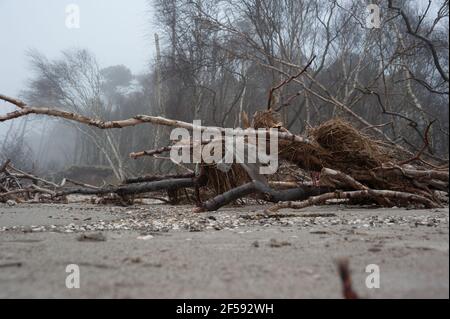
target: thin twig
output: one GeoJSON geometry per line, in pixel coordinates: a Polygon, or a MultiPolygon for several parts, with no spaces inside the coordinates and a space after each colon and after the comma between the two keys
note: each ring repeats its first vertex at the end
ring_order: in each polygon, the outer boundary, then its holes
{"type": "Polygon", "coordinates": [[[429,145],[429,132],[431,128],[432,125],[434,124],[435,120],[431,121],[433,122],[430,122],[425,131],[424,136],[424,144],[417,154],[413,157],[407,160],[400,162],[399,165],[401,166],[417,160],[422,161],[421,158],[422,155],[428,147],[429,145]]]}
{"type": "Polygon", "coordinates": [[[272,101],[274,92],[284,86],[288,84],[299,77],[306,72],[309,67],[313,62],[315,60],[316,56],[313,56],[313,57],[301,71],[300,69],[300,72],[283,81],[279,84],[276,86],[271,88],[269,93],[267,109],[270,110],[272,107],[272,101]]]}

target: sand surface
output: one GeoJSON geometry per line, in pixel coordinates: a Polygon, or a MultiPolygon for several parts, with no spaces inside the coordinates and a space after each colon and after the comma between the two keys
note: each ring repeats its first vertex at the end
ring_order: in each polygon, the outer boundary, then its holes
{"type": "Polygon", "coordinates": [[[0,203],[0,298],[341,298],[341,286],[335,263],[336,258],[349,257],[355,291],[366,298],[449,298],[449,208],[429,210],[381,209],[339,206],[315,207],[299,211],[284,210],[280,216],[262,216],[260,206],[230,207],[216,213],[192,214],[189,206],[176,207],[155,204],[123,208],[82,204],[56,205],[18,205],[11,207],[0,203]],[[80,271],[80,289],[66,288],[66,267],[70,264],[78,264],[80,271]],[[366,285],[366,267],[370,264],[377,264],[380,270],[380,288],[369,289],[366,285]]]}

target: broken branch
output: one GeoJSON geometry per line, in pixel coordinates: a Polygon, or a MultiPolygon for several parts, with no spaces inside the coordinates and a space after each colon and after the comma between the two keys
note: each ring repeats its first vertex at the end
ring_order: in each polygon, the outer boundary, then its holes
{"type": "Polygon", "coordinates": [[[298,73],[283,81],[275,87],[271,88],[269,93],[267,109],[269,110],[272,108],[272,104],[273,96],[274,92],[278,90],[282,87],[286,85],[300,77],[300,76],[306,72],[309,67],[313,62],[316,58],[316,56],[312,56],[314,57],[308,62],[306,66],[302,69],[298,73]]]}
{"type": "Polygon", "coordinates": [[[267,212],[275,212],[281,209],[291,208],[292,209],[301,209],[319,204],[322,204],[331,199],[361,199],[366,198],[383,197],[394,200],[404,200],[404,201],[422,204],[427,208],[436,208],[441,207],[427,198],[417,195],[409,193],[386,190],[373,190],[369,189],[367,190],[344,192],[336,192],[323,194],[318,196],[314,196],[302,202],[290,202],[280,203],[268,208],[267,212]]]}

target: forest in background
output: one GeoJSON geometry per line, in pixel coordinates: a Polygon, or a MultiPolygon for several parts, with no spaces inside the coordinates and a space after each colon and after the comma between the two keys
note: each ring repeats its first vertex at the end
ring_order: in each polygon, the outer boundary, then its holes
{"type": "MultiPolygon", "coordinates": [[[[247,115],[267,109],[269,91],[272,87],[296,74],[315,57],[307,74],[294,80],[276,92],[270,102],[275,111],[280,112],[285,128],[300,134],[331,118],[341,118],[375,138],[394,142],[416,153],[427,140],[427,148],[423,154],[430,159],[448,159],[448,1],[379,1],[381,16],[381,28],[367,28],[367,4],[363,1],[233,0],[152,0],[148,5],[154,7],[158,26],[154,42],[159,49],[148,71],[136,76],[123,65],[102,68],[87,48],[64,50],[59,59],[50,59],[33,50],[29,54],[33,74],[21,96],[28,104],[51,106],[92,117],[107,120],[125,119],[140,114],[156,115],[189,122],[200,118],[205,125],[228,127],[241,127],[247,115]]],[[[139,150],[155,148],[169,144],[167,130],[158,126],[144,126],[107,131],[57,120],[28,117],[7,124],[11,127],[2,142],[0,156],[11,159],[17,167],[40,172],[49,172],[73,166],[107,166],[119,181],[129,176],[171,169],[170,161],[154,157],[136,161],[129,158],[129,153],[139,150]],[[38,126],[43,135],[36,136],[29,131],[38,126]]]]}

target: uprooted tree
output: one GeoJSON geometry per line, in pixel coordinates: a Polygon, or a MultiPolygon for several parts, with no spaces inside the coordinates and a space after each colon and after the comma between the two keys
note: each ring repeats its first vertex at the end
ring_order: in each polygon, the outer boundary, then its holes
{"type": "MultiPolygon", "coordinates": [[[[302,208],[312,205],[323,204],[330,200],[344,200],[356,203],[370,203],[389,207],[393,206],[434,208],[441,206],[448,196],[448,163],[439,163],[435,160],[424,158],[423,154],[428,145],[429,124],[424,134],[424,145],[414,154],[388,140],[378,140],[371,136],[362,133],[347,122],[336,118],[308,130],[307,136],[296,135],[284,127],[277,112],[272,109],[269,96],[269,110],[255,113],[250,129],[269,129],[276,130],[278,141],[281,166],[276,174],[265,176],[258,174],[258,164],[252,165],[234,163],[224,168],[220,163],[209,164],[202,162],[192,170],[186,167],[188,173],[176,175],[156,175],[127,178],[119,185],[101,187],[65,180],[57,184],[32,175],[16,168],[7,160],[0,168],[0,201],[22,201],[33,202],[66,200],[69,195],[79,194],[106,197],[112,195],[123,204],[131,203],[142,194],[168,192],[169,201],[176,202],[182,198],[196,204],[196,211],[214,211],[227,204],[249,197],[276,204],[267,210],[273,212],[283,208],[302,208]]],[[[0,99],[16,106],[16,111],[0,116],[0,123],[34,114],[56,117],[104,130],[120,129],[145,124],[159,125],[194,130],[219,132],[219,137],[205,141],[193,140],[183,141],[190,151],[198,142],[204,147],[212,143],[223,143],[225,128],[201,126],[197,127],[189,123],[155,116],[141,115],[124,120],[106,121],[77,114],[55,108],[29,106],[23,101],[0,95],[0,99]]],[[[159,155],[170,151],[173,146],[169,145],[161,148],[129,154],[134,158],[159,155]]],[[[250,148],[254,142],[246,138],[245,145],[250,148]]],[[[287,82],[283,82],[271,90],[271,94],[287,82]]],[[[306,66],[300,73],[290,79],[301,76],[306,70],[306,66]]]]}
{"type": "MultiPolygon", "coordinates": [[[[0,122],[23,118],[20,129],[11,121],[18,134],[7,134],[0,151],[0,202],[20,202],[70,201],[74,194],[84,194],[104,202],[111,199],[125,205],[139,198],[151,197],[174,203],[188,202],[197,204],[197,210],[215,210],[228,203],[252,200],[274,202],[273,211],[286,207],[300,208],[333,200],[387,206],[440,206],[448,195],[448,0],[422,2],[374,1],[381,10],[380,28],[369,28],[364,24],[367,3],[331,0],[227,0],[221,1],[149,0],[158,21],[156,65],[143,76],[133,75],[124,65],[101,69],[94,56],[85,50],[64,51],[60,59],[50,60],[34,51],[30,54],[33,76],[22,95],[27,103],[2,95],[2,100],[12,103],[18,111],[0,116],[0,122]],[[191,151],[198,145],[224,144],[222,137],[225,127],[240,127],[244,129],[275,129],[278,133],[280,167],[277,173],[269,176],[257,175],[258,165],[215,165],[202,162],[197,165],[174,165],[165,159],[175,146],[169,142],[167,127],[180,127],[192,131],[199,128],[189,123],[193,119],[201,119],[207,125],[200,130],[220,132],[215,139],[201,142],[194,139],[184,140],[184,148],[191,151]],[[28,114],[65,119],[42,136],[37,157],[39,163],[50,161],[54,153],[62,156],[58,164],[108,168],[119,182],[101,186],[86,180],[76,181],[74,176],[38,177],[24,143],[25,128],[31,127],[28,114]],[[72,146],[60,151],[59,144],[72,146]]],[[[247,139],[244,146],[251,148],[253,143],[247,139]]]]}

